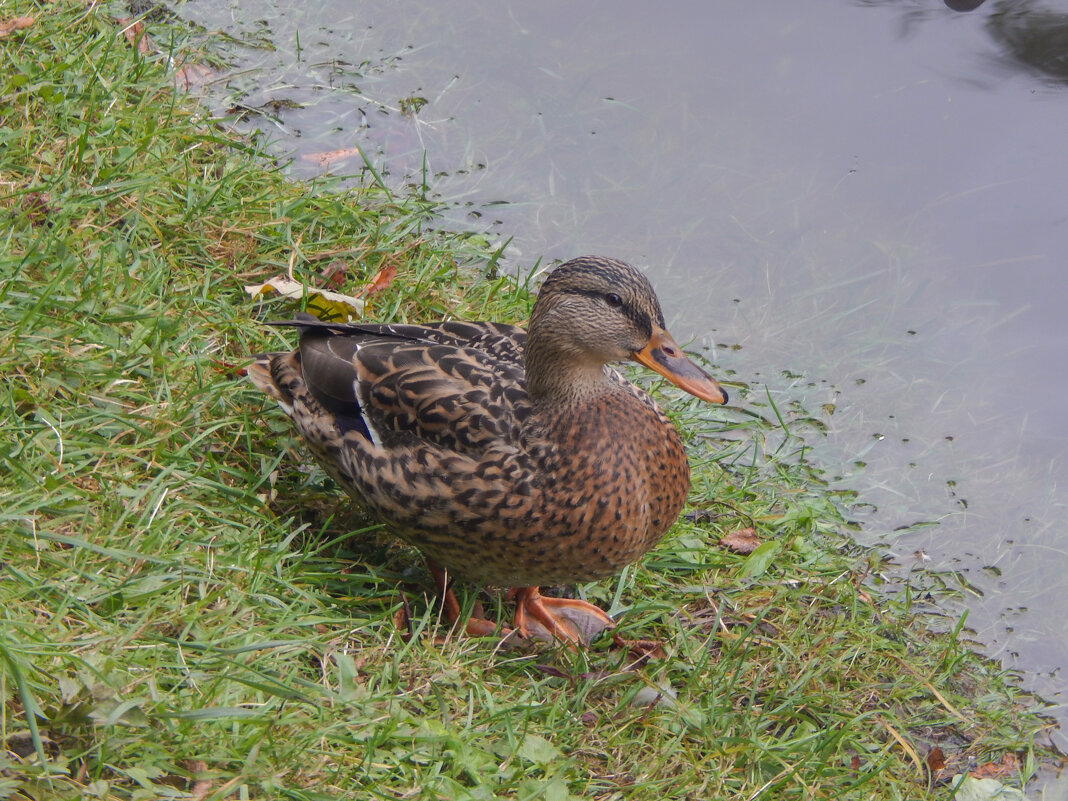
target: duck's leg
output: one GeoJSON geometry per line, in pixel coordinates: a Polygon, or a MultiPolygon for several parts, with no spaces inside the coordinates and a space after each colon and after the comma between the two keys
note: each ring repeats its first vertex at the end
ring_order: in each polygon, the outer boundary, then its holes
{"type": "MultiPolygon", "coordinates": [[[[451,588],[447,571],[428,558],[426,563],[434,579],[445,615],[449,622],[455,624],[461,617],[461,608],[451,588]]],[[[465,630],[468,635],[477,637],[492,636],[497,633],[498,627],[494,622],[482,617],[484,613],[481,604],[477,601],[473,609],[474,615],[465,622],[465,630]]],[[[501,633],[506,635],[511,631],[505,627],[501,633]]]]}
{"type": "Polygon", "coordinates": [[[547,598],[541,595],[538,587],[524,587],[515,589],[516,610],[514,620],[514,626],[521,636],[549,640],[555,639],[566,644],[587,644],[599,633],[615,626],[613,619],[599,608],[584,601],[571,599],[547,598]]]}

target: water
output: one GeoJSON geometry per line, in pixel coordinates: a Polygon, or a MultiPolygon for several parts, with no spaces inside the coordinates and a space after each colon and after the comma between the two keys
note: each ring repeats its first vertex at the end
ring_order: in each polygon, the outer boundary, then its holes
{"type": "MultiPolygon", "coordinates": [[[[321,170],[316,154],[360,145],[393,185],[425,184],[450,206],[446,222],[512,238],[506,258],[518,265],[588,253],[612,254],[649,269],[676,337],[708,348],[720,371],[750,384],[755,405],[766,388],[784,409],[793,399],[820,413],[827,440],[812,440],[836,487],[855,489],[862,540],[884,544],[922,583],[925,570],[947,575],[978,641],[1057,706],[1062,725],[1068,722],[1062,670],[1068,663],[1068,531],[1064,482],[1068,452],[1068,279],[1068,2],[990,1],[962,14],[932,0],[707,2],[471,2],[322,3],[310,10],[275,1],[222,5],[193,0],[180,8],[188,17],[251,42],[270,40],[278,49],[237,51],[241,68],[224,91],[266,115],[252,118],[302,177],[321,170]]],[[[362,160],[357,154],[328,168],[357,173],[362,160]]]]}

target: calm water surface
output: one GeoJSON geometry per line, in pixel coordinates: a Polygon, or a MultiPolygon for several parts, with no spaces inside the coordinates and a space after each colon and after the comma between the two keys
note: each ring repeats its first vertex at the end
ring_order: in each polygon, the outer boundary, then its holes
{"type": "MultiPolygon", "coordinates": [[[[750,385],[747,403],[800,401],[811,411],[834,403],[834,414],[820,414],[828,436],[809,438],[835,486],[857,490],[862,540],[885,544],[905,571],[945,575],[979,641],[1053,703],[1066,724],[1065,667],[1068,663],[1068,415],[1068,0],[989,2],[962,14],[932,0],[707,2],[461,2],[323,2],[313,10],[282,2],[222,3],[191,0],[180,9],[191,18],[250,43],[271,42],[277,50],[240,50],[222,101],[262,109],[253,120],[293,162],[294,175],[313,175],[320,167],[303,156],[361,145],[394,185],[425,182],[450,205],[447,222],[513,238],[506,257],[516,267],[590,252],[617,256],[649,269],[677,338],[708,348],[720,371],[750,385]]],[[[356,174],[359,157],[330,168],[356,174]]]]}

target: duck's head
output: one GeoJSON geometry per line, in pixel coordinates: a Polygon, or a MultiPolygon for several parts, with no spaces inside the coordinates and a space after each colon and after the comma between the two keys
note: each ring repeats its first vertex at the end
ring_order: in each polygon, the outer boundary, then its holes
{"type": "Polygon", "coordinates": [[[590,382],[603,373],[603,365],[629,358],[649,367],[694,396],[710,402],[726,403],[727,395],[717,382],[689,360],[665,328],[663,313],[652,286],[642,273],[625,263],[614,259],[586,256],[568,261],[552,271],[541,286],[530,320],[527,347],[527,386],[533,395],[549,393],[566,382],[580,387],[587,376],[590,382]]]}

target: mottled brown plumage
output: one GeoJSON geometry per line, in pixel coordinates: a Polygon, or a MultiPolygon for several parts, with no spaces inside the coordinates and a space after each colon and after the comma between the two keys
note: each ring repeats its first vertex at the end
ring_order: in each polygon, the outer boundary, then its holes
{"type": "Polygon", "coordinates": [[[717,384],[687,359],[665,330],[659,303],[648,281],[634,268],[615,260],[586,256],[556,267],[542,285],[527,331],[511,325],[449,321],[424,325],[329,324],[301,314],[293,324],[301,330],[298,350],[261,356],[248,370],[253,382],[280,404],[328,472],[363,506],[450,575],[471,583],[522,588],[517,625],[527,629],[530,617],[560,639],[581,640],[584,614],[608,618],[589,604],[542,599],[536,586],[593,580],[612,575],[653,547],[678,515],[689,489],[689,466],[677,432],[650,397],[606,365],[633,357],[702,399],[723,403],[727,398],[717,384]]]}

